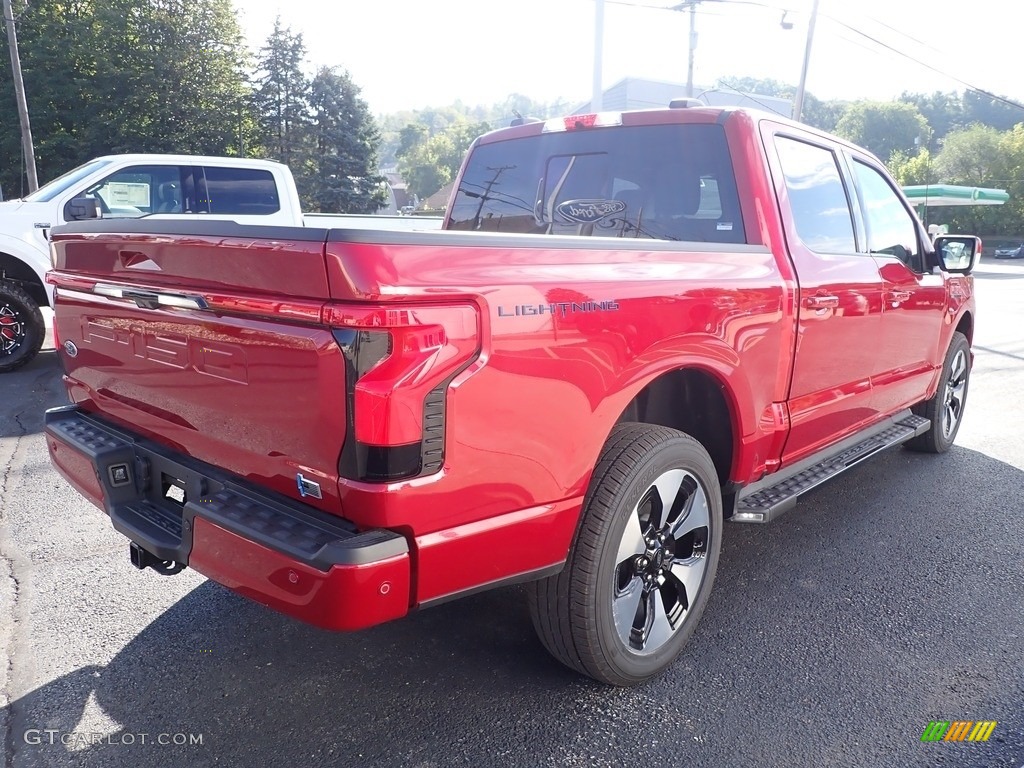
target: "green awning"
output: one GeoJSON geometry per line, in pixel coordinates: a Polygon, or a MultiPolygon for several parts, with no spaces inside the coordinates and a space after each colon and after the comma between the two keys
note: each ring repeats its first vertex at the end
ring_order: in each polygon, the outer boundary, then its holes
{"type": "Polygon", "coordinates": [[[935,206],[996,205],[1001,205],[1009,200],[1009,195],[1005,190],[999,189],[952,185],[916,185],[903,187],[903,191],[913,205],[935,206]]]}

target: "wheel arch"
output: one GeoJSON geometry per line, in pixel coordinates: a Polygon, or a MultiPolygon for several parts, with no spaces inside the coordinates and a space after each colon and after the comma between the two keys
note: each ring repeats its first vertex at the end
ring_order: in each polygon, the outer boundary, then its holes
{"type": "Polygon", "coordinates": [[[50,306],[49,294],[42,277],[31,263],[0,246],[0,279],[7,279],[19,284],[40,307],[50,306]]]}
{"type": "Polygon", "coordinates": [[[974,319],[971,311],[967,309],[959,319],[954,331],[964,334],[967,339],[969,345],[973,346],[974,319]]]}
{"type": "Polygon", "coordinates": [[[700,361],[687,361],[649,375],[632,387],[627,401],[608,431],[609,436],[616,423],[635,422],[669,427],[687,433],[701,444],[712,458],[721,484],[726,485],[731,477],[739,453],[741,438],[744,433],[738,397],[731,384],[736,382],[739,377],[729,377],[717,368],[700,361]]]}

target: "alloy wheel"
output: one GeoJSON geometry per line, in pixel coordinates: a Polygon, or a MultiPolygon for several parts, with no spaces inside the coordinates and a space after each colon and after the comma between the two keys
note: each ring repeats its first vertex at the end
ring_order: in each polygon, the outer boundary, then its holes
{"type": "Polygon", "coordinates": [[[621,640],[632,652],[644,655],[656,652],[676,634],[686,620],[701,588],[708,565],[707,551],[710,532],[707,494],[695,475],[682,469],[673,469],[662,474],[647,488],[629,515],[618,549],[612,603],[615,626],[621,640]]]}

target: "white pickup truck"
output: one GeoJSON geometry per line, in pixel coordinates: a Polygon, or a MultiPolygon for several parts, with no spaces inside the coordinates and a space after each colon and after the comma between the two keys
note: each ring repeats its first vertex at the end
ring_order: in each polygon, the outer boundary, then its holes
{"type": "Polygon", "coordinates": [[[398,230],[437,229],[442,225],[441,217],[303,214],[292,174],[286,165],[268,160],[180,155],[130,154],[97,157],[43,186],[23,199],[0,202],[0,374],[21,367],[36,356],[45,337],[45,326],[40,307],[52,306],[52,289],[43,279],[50,266],[48,235],[52,227],[71,221],[99,216],[106,218],[172,217],[191,215],[269,226],[293,226],[398,230]]]}

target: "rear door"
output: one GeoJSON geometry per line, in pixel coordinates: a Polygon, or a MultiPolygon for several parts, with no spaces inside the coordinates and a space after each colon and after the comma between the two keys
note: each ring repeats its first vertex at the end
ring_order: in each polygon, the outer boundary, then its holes
{"type": "Polygon", "coordinates": [[[764,136],[791,257],[797,272],[800,293],[798,331],[789,398],[791,429],[783,454],[783,464],[792,463],[848,435],[877,418],[877,409],[872,399],[871,382],[877,338],[880,333],[884,284],[875,261],[858,250],[858,234],[853,213],[853,192],[840,154],[829,144],[768,127],[764,136]]]}

